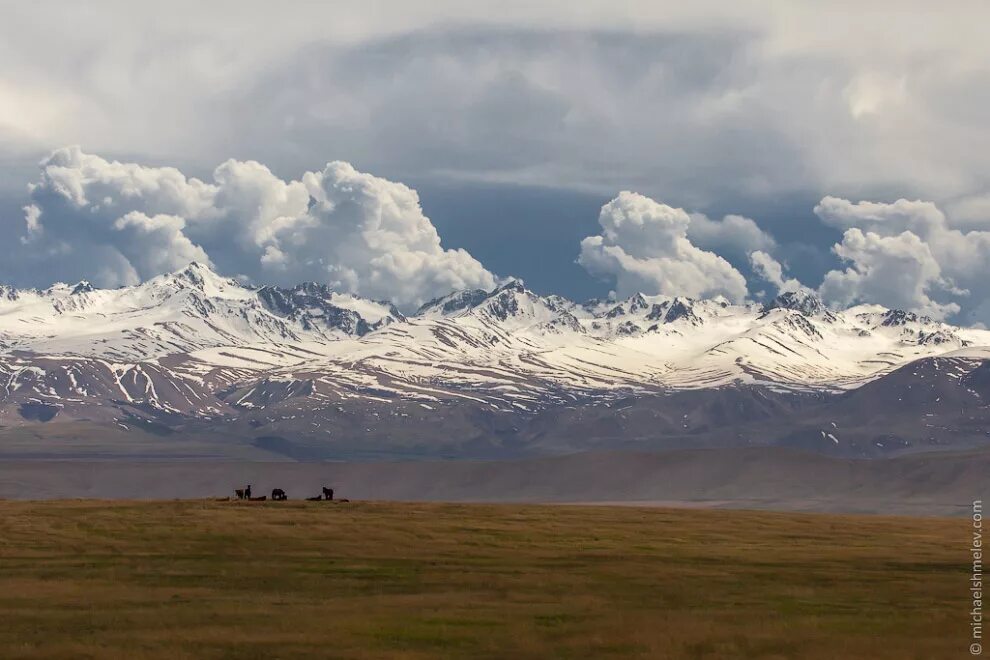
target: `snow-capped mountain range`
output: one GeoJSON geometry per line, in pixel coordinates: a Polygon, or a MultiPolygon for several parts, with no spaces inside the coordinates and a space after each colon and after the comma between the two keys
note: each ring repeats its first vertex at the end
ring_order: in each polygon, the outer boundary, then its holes
{"type": "Polygon", "coordinates": [[[96,289],[85,282],[39,290],[0,289],[0,425],[10,428],[37,425],[42,421],[102,423],[128,430],[134,423],[181,424],[242,423],[250,434],[283,420],[307,420],[290,434],[322,438],[373,432],[382,415],[403,418],[441,417],[443,407],[467,410],[456,429],[487,424],[502,413],[532,417],[553,410],[612,405],[614,401],[729,388],[758,388],[769,396],[828,397],[863,386],[917,360],[940,356],[976,367],[990,341],[990,331],[960,328],[907,312],[869,305],[831,311],[810,293],[788,293],[766,304],[639,295],[623,300],[570,301],[557,296],[538,296],[513,279],[492,291],[460,291],[430,302],[407,316],[388,303],[367,300],[309,283],[290,288],[246,286],[197,263],[135,286],[111,290],[96,289]],[[360,408],[361,422],[342,422],[360,408]],[[471,421],[483,410],[486,422],[471,421]]]}

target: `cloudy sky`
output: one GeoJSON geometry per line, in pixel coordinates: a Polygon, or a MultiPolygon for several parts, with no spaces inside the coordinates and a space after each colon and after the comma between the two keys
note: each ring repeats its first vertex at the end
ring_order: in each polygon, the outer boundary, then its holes
{"type": "Polygon", "coordinates": [[[522,277],[532,289],[578,298],[640,291],[745,300],[796,289],[815,290],[836,308],[869,301],[925,312],[957,323],[990,323],[990,39],[990,4],[975,2],[735,2],[375,2],[302,2],[118,3],[36,2],[5,5],[0,46],[0,280],[25,287],[87,278],[105,286],[128,285],[196,259],[254,282],[320,281],[409,308],[456,287],[490,287],[507,276],[522,277]]]}

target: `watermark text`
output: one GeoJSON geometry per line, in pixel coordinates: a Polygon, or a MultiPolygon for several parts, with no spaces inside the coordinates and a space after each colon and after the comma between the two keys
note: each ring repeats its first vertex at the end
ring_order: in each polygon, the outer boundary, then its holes
{"type": "Polygon", "coordinates": [[[972,572],[970,582],[970,590],[972,602],[972,607],[970,611],[971,643],[969,648],[971,656],[982,656],[983,622],[982,592],[983,588],[983,514],[982,500],[974,500],[972,514],[972,543],[970,552],[972,557],[972,572]]]}

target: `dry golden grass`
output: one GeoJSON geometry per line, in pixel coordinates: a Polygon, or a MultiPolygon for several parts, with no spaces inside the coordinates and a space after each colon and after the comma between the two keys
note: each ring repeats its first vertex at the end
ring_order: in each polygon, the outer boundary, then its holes
{"type": "Polygon", "coordinates": [[[64,502],[0,502],[0,658],[246,658],[338,657],[343,658],[916,658],[921,659],[966,657],[968,521],[745,512],[591,507],[372,503],[64,502]]]}

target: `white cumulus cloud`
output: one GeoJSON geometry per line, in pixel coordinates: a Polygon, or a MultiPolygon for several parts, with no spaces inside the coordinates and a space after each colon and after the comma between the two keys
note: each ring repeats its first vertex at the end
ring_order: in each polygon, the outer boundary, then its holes
{"type": "Polygon", "coordinates": [[[827,301],[846,306],[859,302],[879,302],[890,307],[913,310],[938,318],[957,313],[961,309],[957,303],[938,303],[931,298],[932,290],[952,288],[943,276],[941,267],[926,244],[912,232],[906,231],[894,236],[885,236],[853,228],[846,231],[841,242],[833,248],[838,257],[853,264],[844,270],[833,270],[827,273],[820,288],[823,298],[827,301]]]}
{"type": "Polygon", "coordinates": [[[777,242],[771,235],[759,227],[753,219],[733,214],[725,215],[721,221],[711,219],[704,214],[692,213],[687,235],[691,242],[702,248],[722,254],[740,257],[744,259],[754,251],[771,252],[777,248],[777,242]]]}
{"type": "Polygon", "coordinates": [[[766,252],[759,250],[750,253],[750,262],[755,274],[776,287],[778,293],[805,291],[810,290],[794,278],[789,278],[784,275],[784,266],[772,256],[766,252]]]}
{"type": "Polygon", "coordinates": [[[842,241],[833,247],[834,253],[849,264],[844,270],[834,270],[827,273],[821,287],[822,296],[839,304],[866,301],[920,311],[941,318],[958,314],[961,322],[984,322],[990,291],[986,286],[990,273],[990,231],[958,229],[934,203],[901,199],[891,203],[855,202],[827,196],[814,209],[824,223],[844,230],[842,241]]]}
{"type": "Polygon", "coordinates": [[[209,257],[202,247],[194,244],[183,232],[186,225],[184,219],[178,216],[159,214],[152,217],[135,210],[115,220],[113,228],[121,234],[121,239],[117,244],[117,248],[127,260],[139,273],[154,274],[176,270],[194,261],[209,263],[209,257]]]}
{"type": "Polygon", "coordinates": [[[671,207],[635,193],[625,191],[602,207],[599,217],[602,233],[582,240],[578,262],[592,274],[604,278],[615,278],[615,294],[623,296],[639,292],[651,294],[682,295],[693,297],[707,297],[722,295],[733,301],[742,301],[748,293],[745,278],[727,261],[719,255],[695,246],[688,237],[692,218],[682,209],[671,207]]]}
{"type": "Polygon", "coordinates": [[[37,256],[59,252],[58,276],[64,279],[89,278],[102,285],[130,284],[196,261],[213,263],[223,272],[243,274],[257,281],[291,283],[306,279],[329,283],[342,291],[391,301],[410,308],[455,289],[495,286],[495,277],[465,250],[445,249],[434,226],[422,211],[417,193],[407,186],[358,171],[346,162],[331,162],[321,171],[305,173],[299,180],[283,181],[261,163],[230,160],[217,167],[210,182],[185,176],[179,169],[110,161],[71,147],[57,150],[41,163],[41,175],[30,189],[32,202],[25,210],[24,245],[37,256]]]}
{"type": "Polygon", "coordinates": [[[917,235],[926,236],[946,227],[946,219],[943,213],[931,202],[916,200],[899,199],[891,203],[864,201],[853,203],[848,200],[826,195],[814,208],[814,212],[825,224],[840,229],[858,228],[890,235],[904,231],[911,231],[917,235]]]}

